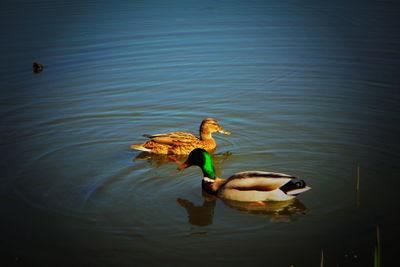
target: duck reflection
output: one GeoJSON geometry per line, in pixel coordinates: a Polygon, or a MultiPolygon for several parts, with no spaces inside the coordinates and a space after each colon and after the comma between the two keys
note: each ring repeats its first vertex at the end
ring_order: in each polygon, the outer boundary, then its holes
{"type": "Polygon", "coordinates": [[[216,197],[208,194],[203,191],[203,198],[204,200],[202,205],[196,206],[191,202],[187,200],[179,198],[178,197],[177,202],[187,211],[188,215],[188,219],[190,224],[200,226],[204,226],[211,225],[213,221],[214,211],[216,204],[216,197]]]}
{"type": "Polygon", "coordinates": [[[301,202],[297,198],[286,201],[262,202],[257,203],[233,201],[224,199],[221,199],[225,205],[243,212],[270,217],[270,222],[287,222],[296,220],[300,216],[305,214],[308,212],[308,208],[301,202]]]}
{"type": "MultiPolygon", "coordinates": [[[[186,160],[188,156],[189,155],[175,155],[157,154],[149,152],[140,152],[132,161],[134,162],[138,160],[145,160],[151,165],[157,168],[167,163],[175,162],[176,163],[180,164],[186,160]]],[[[224,161],[229,158],[232,154],[230,151],[226,151],[228,152],[218,153],[212,154],[212,157],[216,166],[217,172],[219,175],[218,170],[221,170],[220,166],[223,162],[224,161]]]]}
{"type": "MultiPolygon", "coordinates": [[[[305,214],[309,211],[307,207],[297,199],[292,199],[287,201],[267,202],[243,202],[220,199],[227,206],[243,212],[268,217],[271,222],[288,222],[296,220],[300,216],[305,214]]],[[[204,226],[211,225],[213,222],[214,210],[216,205],[217,197],[214,196],[202,191],[203,199],[203,204],[197,206],[185,199],[178,198],[177,201],[187,212],[188,216],[188,220],[190,224],[198,226],[204,226]]]]}
{"type": "Polygon", "coordinates": [[[139,160],[146,160],[149,164],[158,168],[159,167],[167,163],[172,162],[183,161],[185,160],[187,156],[185,155],[176,155],[172,156],[164,154],[157,154],[149,152],[141,152],[132,160],[133,162],[139,160]]]}

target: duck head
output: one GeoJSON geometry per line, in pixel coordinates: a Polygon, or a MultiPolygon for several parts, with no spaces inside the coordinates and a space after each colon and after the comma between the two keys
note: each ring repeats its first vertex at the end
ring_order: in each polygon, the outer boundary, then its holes
{"type": "Polygon", "coordinates": [[[202,169],[204,176],[213,179],[215,179],[216,175],[214,164],[210,154],[205,150],[201,148],[197,148],[193,150],[192,150],[189,155],[186,161],[178,167],[178,170],[182,170],[187,168],[191,166],[198,166],[202,169]]]}
{"type": "Polygon", "coordinates": [[[231,133],[225,130],[221,127],[216,119],[212,118],[207,118],[203,120],[200,126],[200,133],[201,137],[205,136],[209,136],[214,132],[218,132],[223,134],[230,135],[231,133]]]}

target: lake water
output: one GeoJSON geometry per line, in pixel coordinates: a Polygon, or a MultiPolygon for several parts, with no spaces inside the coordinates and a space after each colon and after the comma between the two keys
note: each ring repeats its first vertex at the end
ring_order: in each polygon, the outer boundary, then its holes
{"type": "Polygon", "coordinates": [[[388,1],[365,2],[271,1],[177,1],[9,1],[2,4],[0,19],[2,27],[0,87],[1,119],[0,241],[3,266],[201,266],[320,266],[322,250],[325,266],[373,266],[375,247],[381,250],[380,262],[396,258],[395,246],[399,232],[397,222],[400,160],[400,35],[399,3],[388,1]],[[214,157],[221,178],[242,170],[259,170],[289,173],[305,180],[313,188],[291,203],[270,203],[262,208],[237,205],[203,195],[201,188],[201,172],[197,167],[178,172],[176,164],[165,157],[145,154],[130,149],[130,145],[146,141],[142,135],[174,131],[196,132],[204,117],[215,117],[232,136],[214,134],[218,145],[214,157]],[[32,63],[37,60],[44,64],[44,71],[38,74],[32,73],[32,63]]]}

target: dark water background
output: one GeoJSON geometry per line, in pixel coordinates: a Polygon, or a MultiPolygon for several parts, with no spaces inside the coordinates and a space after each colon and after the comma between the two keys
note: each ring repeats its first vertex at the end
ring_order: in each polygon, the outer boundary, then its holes
{"type": "Polygon", "coordinates": [[[373,266],[378,226],[383,263],[396,258],[400,157],[400,35],[400,8],[396,1],[178,1],[5,1],[0,10],[1,34],[0,108],[1,116],[0,245],[2,266],[152,266],[164,264],[171,266],[319,266],[323,249],[325,266],[373,266]],[[262,210],[253,210],[203,196],[200,187],[201,171],[194,167],[178,173],[177,165],[166,158],[144,155],[130,149],[130,144],[145,141],[141,135],[177,130],[197,133],[200,122],[204,117],[216,117],[231,136],[215,135],[218,145],[215,157],[219,173],[224,177],[238,171],[254,169],[289,173],[305,179],[312,189],[292,203],[269,205],[262,210]],[[44,71],[36,76],[32,71],[32,62],[39,60],[45,65],[44,71]],[[358,176],[360,189],[356,190],[358,176]]]}

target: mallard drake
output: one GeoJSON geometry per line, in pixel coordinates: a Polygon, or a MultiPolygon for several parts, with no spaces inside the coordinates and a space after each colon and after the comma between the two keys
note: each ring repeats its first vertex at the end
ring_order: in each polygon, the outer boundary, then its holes
{"type": "Polygon", "coordinates": [[[271,172],[257,171],[246,171],[237,173],[226,179],[216,177],[216,174],[213,161],[209,153],[202,148],[195,148],[189,155],[186,161],[178,167],[178,170],[182,170],[193,165],[200,167],[203,172],[202,187],[206,192],[216,195],[221,198],[231,200],[247,202],[280,201],[285,201],[295,198],[297,195],[310,189],[303,180],[296,180],[297,178],[287,174],[271,172]]]}
{"type": "Polygon", "coordinates": [[[148,135],[144,135],[152,140],[146,142],[142,144],[135,145],[131,145],[131,148],[138,150],[150,152],[158,154],[169,154],[186,155],[190,153],[193,149],[198,148],[202,148],[210,152],[216,148],[216,143],[211,133],[218,132],[222,133],[230,136],[230,132],[224,130],[219,124],[216,119],[212,118],[207,118],[202,121],[200,128],[200,139],[191,133],[183,132],[172,132],[160,134],[148,135]]]}

